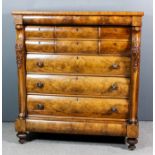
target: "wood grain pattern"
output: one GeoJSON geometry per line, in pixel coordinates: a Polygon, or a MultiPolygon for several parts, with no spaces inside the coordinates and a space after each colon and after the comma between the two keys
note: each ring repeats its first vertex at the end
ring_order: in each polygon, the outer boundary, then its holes
{"type": "Polygon", "coordinates": [[[32,95],[28,95],[27,100],[28,110],[28,114],[38,114],[45,115],[64,116],[76,116],[81,117],[79,116],[86,117],[112,118],[121,119],[125,119],[127,118],[128,110],[128,100],[126,99],[110,99],[90,98],[70,97],[46,96],[32,95]],[[38,104],[39,104],[43,105],[43,109],[39,109],[38,104]]]}
{"type": "Polygon", "coordinates": [[[140,40],[141,35],[140,31],[141,33],[141,28],[139,27],[133,27],[132,30],[132,60],[131,64],[132,68],[131,73],[132,74],[131,79],[132,83],[131,81],[131,91],[130,96],[131,100],[130,109],[129,122],[132,123],[137,123],[138,118],[137,113],[138,115],[138,104],[139,82],[140,66],[140,45],[141,41],[140,40]]]}
{"type": "Polygon", "coordinates": [[[138,123],[136,124],[128,124],[127,127],[127,137],[130,138],[138,138],[139,134],[139,124],[138,123]]]}
{"type": "Polygon", "coordinates": [[[30,25],[28,24],[35,25],[69,25],[132,25],[132,17],[130,16],[107,16],[100,16],[96,15],[92,16],[85,15],[79,16],[81,15],[73,16],[44,16],[40,15],[36,16],[24,15],[23,17],[23,21],[25,25],[30,25]]]}
{"type": "Polygon", "coordinates": [[[36,93],[59,94],[84,95],[89,95],[94,96],[92,95],[107,96],[124,97],[128,97],[129,93],[129,88],[130,80],[126,78],[117,78],[101,77],[97,77],[73,76],[67,76],[47,75],[36,75],[28,74],[27,77],[27,92],[36,93]],[[43,85],[43,87],[42,88],[38,88],[37,85],[37,83],[42,83],[43,85]],[[112,88],[114,84],[116,88],[113,90],[112,88]]]}
{"type": "MultiPolygon", "coordinates": [[[[18,70],[18,97],[19,101],[18,99],[19,105],[19,113],[18,117],[21,119],[25,119],[26,115],[26,87],[25,80],[26,82],[25,77],[26,79],[25,72],[25,55],[26,51],[25,53],[24,38],[24,28],[22,24],[23,24],[22,21],[22,16],[18,15],[15,18],[16,35],[16,59],[18,70]]],[[[16,123],[19,124],[21,123],[16,123]]]]}
{"type": "Polygon", "coordinates": [[[15,11],[13,13],[17,37],[16,38],[16,52],[18,71],[19,83],[19,117],[16,122],[16,131],[18,132],[19,142],[22,143],[26,141],[26,132],[45,132],[62,133],[85,134],[91,134],[117,136],[126,136],[129,149],[133,150],[137,142],[138,132],[138,120],[137,116],[138,112],[139,71],[140,69],[140,47],[141,29],[143,12],[82,12],[78,11],[70,12],[49,12],[15,11]]]}
{"type": "Polygon", "coordinates": [[[16,119],[15,125],[15,129],[17,132],[21,132],[22,133],[26,132],[26,123],[25,118],[20,118],[16,119]]]}
{"type": "MultiPolygon", "coordinates": [[[[78,53],[85,54],[97,54],[99,51],[99,41],[97,40],[56,40],[58,41],[52,40],[26,40],[26,48],[27,52],[32,52],[51,53],[67,53],[74,54],[78,53]]],[[[119,53],[129,53],[130,51],[130,42],[128,41],[109,40],[101,40],[100,43],[100,53],[114,54],[119,53]]]]}
{"type": "Polygon", "coordinates": [[[55,29],[55,38],[81,38],[85,39],[83,38],[93,39],[93,38],[95,39],[96,38],[97,40],[98,36],[98,28],[96,27],[86,27],[88,26],[82,27],[81,26],[79,27],[80,26],[68,27],[56,26],[55,29]]]}
{"type": "Polygon", "coordinates": [[[47,40],[49,41],[45,40],[47,41],[39,40],[26,40],[25,43],[26,48],[27,52],[38,52],[49,53],[47,52],[52,53],[54,53],[55,49],[55,42],[53,41],[47,40]]]}
{"type": "Polygon", "coordinates": [[[76,41],[60,40],[58,41],[56,41],[56,49],[55,53],[87,53],[91,54],[99,52],[98,51],[98,41],[92,41],[86,40],[82,41],[76,40],[78,41],[74,40],[76,41]]]}
{"type": "Polygon", "coordinates": [[[47,38],[79,38],[98,38],[98,28],[96,27],[81,27],[75,26],[73,27],[69,26],[65,27],[59,26],[26,26],[25,30],[26,36],[27,39],[42,38],[40,39],[47,38]]]}
{"type": "Polygon", "coordinates": [[[101,135],[120,136],[125,136],[126,134],[126,124],[121,122],[103,122],[105,121],[98,123],[100,122],[74,122],[76,121],[71,122],[57,121],[52,121],[38,120],[26,119],[26,123],[27,125],[26,127],[28,131],[39,132],[49,132],[60,133],[79,134],[84,134],[101,135]]]}
{"type": "Polygon", "coordinates": [[[54,26],[26,26],[25,29],[25,38],[27,39],[32,38],[30,39],[40,38],[44,39],[45,38],[54,38],[54,26]]]}
{"type": "Polygon", "coordinates": [[[81,56],[61,55],[51,55],[27,54],[26,69],[28,73],[49,73],[61,73],[82,74],[86,74],[110,76],[114,75],[123,76],[130,76],[130,59],[129,57],[109,56],[81,56]],[[39,67],[38,63],[43,65],[39,67]]]}
{"type": "Polygon", "coordinates": [[[50,26],[26,26],[25,29],[25,35],[26,39],[45,39],[62,38],[66,38],[70,39],[74,38],[85,39],[123,39],[130,40],[131,36],[131,28],[129,27],[111,26],[72,26],[50,26]]]}
{"type": "Polygon", "coordinates": [[[100,38],[103,39],[119,39],[130,40],[131,38],[131,27],[114,26],[113,26],[101,26],[100,29],[100,38]]]}
{"type": "Polygon", "coordinates": [[[130,53],[131,47],[130,49],[131,45],[129,41],[125,41],[111,40],[101,40],[100,45],[100,53],[107,53],[111,54],[120,53],[130,53]]]}
{"type": "Polygon", "coordinates": [[[45,16],[50,15],[54,16],[53,15],[79,15],[83,16],[81,15],[92,15],[90,16],[97,15],[108,15],[123,16],[143,16],[144,14],[144,12],[138,12],[134,11],[136,12],[130,11],[22,11],[24,10],[19,11],[21,10],[17,11],[18,10],[12,12],[13,15],[33,15],[31,16],[36,15],[43,15],[45,16]]]}

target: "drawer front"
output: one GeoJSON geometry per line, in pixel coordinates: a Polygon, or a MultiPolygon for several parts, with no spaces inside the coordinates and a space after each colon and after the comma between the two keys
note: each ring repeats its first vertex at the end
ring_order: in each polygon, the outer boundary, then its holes
{"type": "Polygon", "coordinates": [[[99,96],[103,96],[122,97],[128,97],[129,93],[129,82],[130,82],[128,78],[124,78],[106,77],[99,77],[79,76],[67,76],[47,75],[36,75],[28,74],[27,77],[27,92],[30,93],[38,93],[57,94],[61,94],[78,95],[82,95],[99,96]]]}
{"type": "Polygon", "coordinates": [[[110,76],[108,75],[128,76],[130,75],[130,58],[128,57],[108,56],[75,56],[67,55],[69,56],[63,55],[45,55],[31,54],[27,54],[26,68],[27,72],[46,73],[61,73],[88,74],[103,75],[110,76]]]}
{"type": "Polygon", "coordinates": [[[25,38],[28,39],[41,39],[46,38],[44,39],[62,38],[79,38],[84,39],[82,38],[95,39],[121,39],[130,40],[131,38],[131,28],[129,27],[103,26],[98,27],[78,26],[71,26],[73,27],[65,26],[66,27],[62,26],[26,26],[25,29],[25,38]]]}
{"type": "Polygon", "coordinates": [[[130,41],[126,41],[112,40],[108,39],[110,40],[101,40],[100,43],[100,53],[103,54],[107,54],[105,53],[112,54],[118,54],[116,53],[125,54],[129,54],[131,49],[131,45],[130,41]]]}
{"type": "Polygon", "coordinates": [[[54,26],[26,26],[25,29],[25,37],[26,39],[30,39],[41,38],[39,39],[44,38],[54,38],[54,26]]]}
{"type": "Polygon", "coordinates": [[[80,41],[76,40],[78,41],[68,41],[64,40],[66,41],[62,40],[64,41],[57,41],[56,44],[56,49],[55,53],[91,53],[89,54],[97,53],[98,51],[98,41],[91,41],[93,40],[89,41],[91,40],[87,41],[89,40],[80,41]]]}
{"type": "Polygon", "coordinates": [[[56,16],[48,16],[38,15],[37,17],[35,16],[24,15],[23,18],[23,23],[26,25],[131,25],[132,23],[132,17],[130,16],[117,16],[111,15],[113,16],[109,16],[103,15],[105,16],[100,16],[92,15],[94,16],[88,15],[81,15],[63,16],[64,15],[56,16]]]}
{"type": "Polygon", "coordinates": [[[49,41],[48,39],[48,41],[46,40],[42,41],[44,40],[26,40],[25,43],[26,48],[27,52],[33,52],[37,53],[39,52],[43,53],[41,52],[46,53],[54,53],[55,49],[55,44],[54,40],[49,41]]]}
{"type": "Polygon", "coordinates": [[[100,54],[105,53],[109,54],[114,53],[129,53],[130,51],[130,42],[128,41],[109,40],[103,40],[99,41],[95,40],[59,40],[55,41],[53,40],[49,41],[45,40],[26,40],[26,48],[27,52],[34,52],[53,53],[74,53],[72,54],[79,53],[91,54],[102,53],[100,54]]]}
{"type": "Polygon", "coordinates": [[[35,114],[47,115],[60,116],[68,116],[87,117],[106,118],[125,119],[127,118],[128,110],[128,100],[126,99],[113,99],[93,98],[89,98],[73,97],[69,97],[49,96],[29,95],[28,94],[27,101],[28,114],[32,115],[35,114]]]}
{"type": "Polygon", "coordinates": [[[103,26],[105,27],[101,27],[100,30],[100,38],[103,39],[119,39],[126,40],[130,41],[131,39],[131,27],[120,27],[116,26],[118,27],[114,26],[103,26]]]}
{"type": "Polygon", "coordinates": [[[97,39],[98,37],[98,28],[96,27],[80,27],[74,26],[72,27],[56,27],[55,30],[55,37],[58,38],[80,38],[97,39]]]}

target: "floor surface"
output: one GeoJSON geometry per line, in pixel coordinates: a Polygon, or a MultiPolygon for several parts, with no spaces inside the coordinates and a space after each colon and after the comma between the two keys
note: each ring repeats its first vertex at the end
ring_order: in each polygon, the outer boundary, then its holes
{"type": "Polygon", "coordinates": [[[127,150],[127,145],[124,144],[124,138],[115,137],[93,136],[80,136],[76,135],[44,134],[33,134],[30,136],[32,140],[24,144],[19,144],[16,135],[14,128],[14,124],[12,123],[3,123],[2,134],[3,132],[2,143],[3,149],[2,151],[3,155],[132,155],[152,155],[153,153],[153,123],[151,122],[140,122],[140,132],[139,143],[135,146],[137,146],[136,150],[132,151],[127,150]]]}

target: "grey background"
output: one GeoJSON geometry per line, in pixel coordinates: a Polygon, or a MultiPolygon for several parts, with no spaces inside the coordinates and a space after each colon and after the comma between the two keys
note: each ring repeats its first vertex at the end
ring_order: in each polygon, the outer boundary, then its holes
{"type": "Polygon", "coordinates": [[[152,66],[153,58],[153,1],[151,0],[109,0],[48,0],[30,0],[32,1],[26,0],[3,0],[2,5],[3,3],[3,12],[2,10],[3,15],[2,20],[3,20],[2,29],[3,41],[2,45],[3,55],[2,60],[3,58],[3,74],[2,78],[3,86],[3,104],[2,108],[3,112],[3,121],[13,121],[17,118],[18,108],[17,78],[17,74],[14,45],[15,47],[15,32],[13,23],[13,19],[10,13],[14,10],[69,10],[73,10],[108,11],[144,11],[145,15],[143,19],[142,37],[141,60],[141,73],[140,84],[139,107],[139,120],[152,120],[153,110],[153,64],[152,66]]]}

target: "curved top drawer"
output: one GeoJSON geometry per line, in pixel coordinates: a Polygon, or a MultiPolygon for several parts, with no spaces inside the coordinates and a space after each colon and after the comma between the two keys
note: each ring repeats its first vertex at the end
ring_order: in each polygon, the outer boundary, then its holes
{"type": "Polygon", "coordinates": [[[132,17],[130,16],[98,16],[96,15],[92,16],[86,15],[78,16],[80,15],[74,16],[67,16],[63,15],[59,16],[54,16],[34,15],[24,15],[23,18],[23,23],[26,25],[132,25],[132,17]]]}

